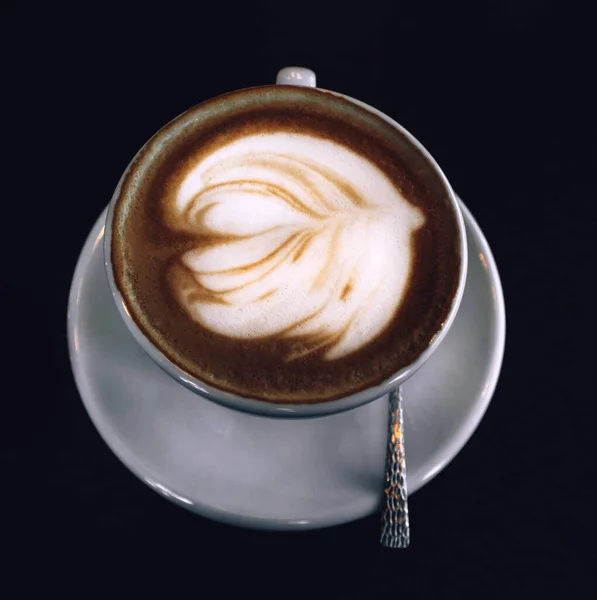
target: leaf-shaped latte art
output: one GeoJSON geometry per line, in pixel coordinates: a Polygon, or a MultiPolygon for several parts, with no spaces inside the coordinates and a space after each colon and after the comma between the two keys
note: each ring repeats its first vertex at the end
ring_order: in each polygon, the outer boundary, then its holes
{"type": "Polygon", "coordinates": [[[385,329],[401,303],[411,268],[410,234],[425,222],[421,211],[409,203],[376,165],[348,148],[323,139],[300,134],[276,133],[245,137],[222,147],[197,164],[188,174],[165,213],[171,228],[197,236],[197,247],[179,257],[185,276],[171,276],[173,293],[191,318],[213,332],[238,339],[278,338],[293,339],[297,342],[289,360],[321,349],[326,360],[339,359],[365,346],[385,329]]]}

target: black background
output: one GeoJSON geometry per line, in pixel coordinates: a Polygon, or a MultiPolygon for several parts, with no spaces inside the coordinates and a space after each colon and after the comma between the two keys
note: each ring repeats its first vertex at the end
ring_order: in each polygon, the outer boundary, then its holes
{"type": "MultiPolygon", "coordinates": [[[[109,578],[115,555],[137,546],[120,565],[132,565],[149,551],[160,565],[191,559],[195,567],[174,576],[194,580],[189,592],[202,597],[230,597],[241,594],[358,598],[401,597],[433,598],[458,592],[464,598],[590,597],[595,578],[588,567],[595,556],[595,421],[590,418],[595,400],[594,351],[596,190],[595,20],[571,2],[488,0],[472,3],[362,2],[281,3],[195,3],[191,9],[168,2],[131,11],[127,5],[13,5],[2,9],[4,137],[9,156],[2,159],[4,196],[2,303],[6,337],[2,428],[0,517],[12,567],[61,564],[59,572],[70,566],[73,549],[80,558],[100,553],[101,578],[109,578]],[[428,148],[481,225],[493,249],[503,282],[507,314],[506,354],[498,388],[484,420],[462,452],[434,481],[411,497],[412,546],[405,552],[378,548],[379,515],[338,527],[300,534],[258,532],[221,525],[193,515],[159,497],[127,471],[104,444],[87,417],[72,378],[66,348],[66,306],[70,280],[81,246],[131,157],[158,128],[190,106],[228,90],[273,82],[278,68],[298,64],[316,70],[319,85],[359,98],[398,120],[428,148]],[[27,563],[15,558],[18,545],[26,548],[27,563]]],[[[134,567],[138,580],[152,580],[155,571],[134,567]]]]}

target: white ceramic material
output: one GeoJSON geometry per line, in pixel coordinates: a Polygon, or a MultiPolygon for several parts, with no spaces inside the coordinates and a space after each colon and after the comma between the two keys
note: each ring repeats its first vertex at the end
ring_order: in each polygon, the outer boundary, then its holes
{"type": "MultiPolygon", "coordinates": [[[[153,137],[130,163],[117,186],[108,209],[105,234],[105,258],[108,282],[118,310],[130,333],[153,360],[167,373],[180,383],[196,393],[224,406],[264,416],[273,416],[283,418],[296,418],[328,415],[352,409],[386,396],[388,392],[403,384],[427,362],[441,345],[455,318],[463,295],[467,269],[467,241],[464,223],[457,199],[449,183],[438,164],[417,139],[394,120],[376,109],[360,101],[336,92],[321,90],[332,96],[340,96],[374,114],[397,130],[410,147],[416,149],[416,153],[442,186],[454,210],[459,236],[460,260],[458,286],[451,303],[450,309],[439,330],[425,349],[415,360],[379,384],[336,400],[311,404],[276,404],[239,396],[219,389],[206,383],[184,371],[166,357],[145,334],[132,318],[115,281],[111,259],[112,226],[115,205],[124,181],[133,164],[140,173],[148,170],[153,156],[161,151],[162,147],[198,118],[193,110],[179,116],[153,137]]],[[[315,87],[315,74],[308,69],[297,67],[288,67],[278,72],[277,83],[305,87],[315,87]]],[[[224,98],[208,110],[216,113],[227,108],[227,103],[234,100],[224,98]]]]}
{"type": "MultiPolygon", "coordinates": [[[[199,514],[226,523],[266,529],[308,529],[344,523],[368,515],[379,507],[382,493],[388,414],[386,397],[350,411],[331,416],[305,420],[268,419],[234,411],[197,396],[161,371],[134,340],[118,313],[108,287],[103,254],[105,211],[95,224],[82,251],[73,277],[68,310],[68,342],[76,382],[89,416],[110,448],[133,473],[163,496],[199,514]]],[[[505,309],[499,277],[489,246],[467,209],[462,205],[467,231],[469,264],[467,282],[459,312],[443,343],[420,371],[404,384],[405,429],[409,493],[426,484],[458,453],[478,425],[491,399],[500,371],[505,341],[505,309]]]]}
{"type": "Polygon", "coordinates": [[[312,70],[302,67],[294,67],[285,67],[278,72],[276,79],[276,84],[281,85],[299,85],[309,87],[316,87],[316,75],[312,70]]]}

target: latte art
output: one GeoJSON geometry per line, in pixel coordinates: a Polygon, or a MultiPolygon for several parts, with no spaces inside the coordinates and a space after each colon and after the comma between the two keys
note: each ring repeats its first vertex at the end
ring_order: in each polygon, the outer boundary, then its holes
{"type": "Polygon", "coordinates": [[[115,194],[111,224],[107,237],[114,280],[128,314],[148,341],[190,380],[247,398],[276,403],[316,403],[341,398],[383,383],[414,362],[435,338],[445,322],[457,290],[461,263],[458,223],[449,188],[428,158],[391,123],[353,102],[321,90],[291,86],[267,86],[233,92],[191,108],[156,133],[135,157],[115,194]]]}
{"type": "Polygon", "coordinates": [[[280,132],[245,136],[217,149],[189,170],[176,192],[167,198],[163,210],[168,228],[196,238],[196,247],[185,251],[173,262],[168,279],[173,295],[193,321],[215,334],[241,339],[283,338],[290,341],[285,359],[290,361],[320,350],[327,361],[338,360],[366,346],[387,327],[399,309],[409,281],[412,260],[411,235],[426,222],[422,211],[407,201],[379,167],[353,150],[329,140],[296,133],[280,132]]]}

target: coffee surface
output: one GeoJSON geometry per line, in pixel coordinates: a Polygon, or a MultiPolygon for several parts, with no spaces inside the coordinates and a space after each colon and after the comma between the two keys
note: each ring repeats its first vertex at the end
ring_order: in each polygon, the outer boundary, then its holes
{"type": "Polygon", "coordinates": [[[345,100],[317,90],[273,87],[235,92],[195,107],[164,128],[147,144],[128,171],[116,201],[111,252],[116,282],[133,319],[156,346],[180,368],[212,385],[245,396],[278,402],[315,402],[338,398],[381,382],[411,362],[427,347],[447,317],[458,283],[460,261],[456,218],[449,202],[449,193],[424,158],[390,124],[345,100]]]}

